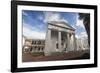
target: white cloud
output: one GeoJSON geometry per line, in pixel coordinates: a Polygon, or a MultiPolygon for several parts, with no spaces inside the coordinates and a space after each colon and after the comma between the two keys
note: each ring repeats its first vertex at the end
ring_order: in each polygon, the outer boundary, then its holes
{"type": "Polygon", "coordinates": [[[86,32],[82,32],[80,33],[81,37],[87,37],[87,33],[86,32]]]}
{"type": "Polygon", "coordinates": [[[27,13],[23,11],[22,13],[23,15],[28,16],[28,14],[27,13]]]}
{"type": "Polygon", "coordinates": [[[23,24],[23,29],[25,27],[26,29],[26,27],[30,29],[31,30],[37,30],[37,28],[31,26],[31,25],[24,23],[23,24]]]}
{"type": "Polygon", "coordinates": [[[45,32],[41,32],[33,30],[29,28],[30,26],[27,27],[23,26],[23,35],[27,37],[27,38],[34,39],[45,39],[46,33],[45,32]]]}
{"type": "Polygon", "coordinates": [[[87,39],[88,36],[86,32],[82,32],[78,35],[77,33],[75,36],[77,38],[85,38],[86,37],[87,39]]]}
{"type": "Polygon", "coordinates": [[[69,22],[63,18],[61,18],[61,15],[59,13],[55,12],[44,12],[44,18],[45,16],[44,22],[57,21],[63,21],[67,23],[69,22]]]}
{"type": "Polygon", "coordinates": [[[85,28],[83,22],[84,21],[79,19],[79,15],[77,15],[76,22],[76,26],[79,27],[85,28]]]}
{"type": "Polygon", "coordinates": [[[39,20],[43,20],[43,16],[41,15],[39,16],[38,17],[39,20]]]}
{"type": "Polygon", "coordinates": [[[44,16],[45,16],[44,22],[54,21],[58,21],[60,19],[60,15],[58,13],[52,12],[44,12],[44,16]]]}
{"type": "Polygon", "coordinates": [[[62,19],[59,21],[63,21],[67,23],[69,22],[63,18],[64,19],[62,19]]]}
{"type": "Polygon", "coordinates": [[[71,26],[75,29],[77,29],[75,25],[73,25],[71,26]]]}

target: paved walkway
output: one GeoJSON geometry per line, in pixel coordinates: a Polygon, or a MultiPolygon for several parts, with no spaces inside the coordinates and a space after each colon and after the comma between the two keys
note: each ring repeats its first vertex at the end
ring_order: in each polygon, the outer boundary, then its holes
{"type": "Polygon", "coordinates": [[[89,51],[78,51],[74,52],[71,52],[58,55],[48,56],[36,56],[38,57],[32,56],[33,55],[29,53],[23,54],[22,58],[23,60],[23,62],[28,62],[41,61],[50,61],[63,60],[69,60],[82,59],[89,59],[90,58],[89,53],[89,51]]]}

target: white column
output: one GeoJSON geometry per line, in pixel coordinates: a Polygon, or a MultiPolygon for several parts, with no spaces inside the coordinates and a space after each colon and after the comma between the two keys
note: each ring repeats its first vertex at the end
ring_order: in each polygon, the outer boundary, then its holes
{"type": "Polygon", "coordinates": [[[49,47],[51,47],[51,30],[48,30],[48,39],[49,47]]]}
{"type": "Polygon", "coordinates": [[[51,54],[52,49],[51,48],[51,29],[48,29],[47,33],[46,34],[45,47],[44,51],[46,56],[51,54]]]}
{"type": "Polygon", "coordinates": [[[58,46],[60,53],[62,49],[61,44],[61,31],[59,31],[58,34],[58,46]]]}
{"type": "Polygon", "coordinates": [[[74,41],[73,42],[75,52],[77,49],[76,41],[75,34],[73,34],[73,37],[74,41]]]}
{"type": "Polygon", "coordinates": [[[67,37],[67,47],[66,51],[70,51],[71,47],[70,49],[70,34],[68,32],[67,37]]]}

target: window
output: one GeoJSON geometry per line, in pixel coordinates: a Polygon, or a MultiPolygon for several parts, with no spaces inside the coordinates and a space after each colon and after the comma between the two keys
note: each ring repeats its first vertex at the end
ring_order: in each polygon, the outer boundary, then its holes
{"type": "Polygon", "coordinates": [[[36,44],[36,41],[34,41],[34,44],[36,44]]]}
{"type": "Polygon", "coordinates": [[[38,44],[41,44],[41,41],[38,41],[38,44]]]}
{"type": "Polygon", "coordinates": [[[32,44],[34,44],[34,41],[32,41],[32,44]]]}
{"type": "Polygon", "coordinates": [[[56,49],[58,49],[58,43],[56,43],[56,49]]]}
{"type": "Polygon", "coordinates": [[[38,51],[40,51],[40,47],[38,47],[38,51]]]}

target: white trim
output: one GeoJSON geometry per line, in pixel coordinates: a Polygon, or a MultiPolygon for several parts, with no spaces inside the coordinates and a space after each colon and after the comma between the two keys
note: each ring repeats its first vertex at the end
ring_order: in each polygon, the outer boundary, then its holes
{"type": "Polygon", "coordinates": [[[17,39],[18,37],[18,43],[17,41],[18,45],[18,49],[17,47],[18,53],[18,57],[17,55],[18,61],[18,68],[22,68],[23,66],[23,68],[28,67],[35,67],[46,66],[50,66],[65,65],[72,65],[85,64],[89,64],[94,63],[94,10],[90,9],[81,9],[69,8],[65,8],[51,7],[44,7],[40,6],[42,7],[36,6],[27,6],[19,5],[18,8],[18,20],[17,18],[18,25],[17,23],[18,27],[18,34],[17,39]],[[21,16],[23,8],[25,10],[29,10],[44,11],[53,11],[68,12],[77,12],[86,13],[90,13],[90,25],[91,23],[90,32],[91,30],[90,35],[91,33],[90,38],[91,45],[90,48],[90,53],[91,51],[90,55],[90,59],[88,60],[71,60],[57,61],[48,61],[44,62],[46,61],[42,62],[32,62],[22,63],[22,35],[21,37],[22,33],[22,14],[21,16]]]}

